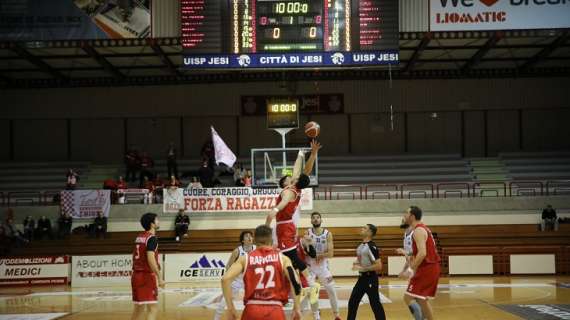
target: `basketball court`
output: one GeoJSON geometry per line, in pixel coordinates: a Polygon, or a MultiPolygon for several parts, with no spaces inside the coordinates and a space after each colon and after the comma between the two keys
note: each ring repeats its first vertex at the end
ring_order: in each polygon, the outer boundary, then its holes
{"type": "MultiPolygon", "coordinates": [[[[570,277],[532,276],[522,277],[463,277],[441,278],[437,298],[432,302],[437,319],[450,320],[460,319],[465,320],[486,319],[509,320],[522,319],[545,320],[570,318],[570,277]]],[[[52,287],[8,288],[3,289],[0,299],[0,320],[19,319],[129,319],[132,308],[130,287],[109,287],[82,289],[71,289],[66,286],[52,287]]],[[[221,292],[218,282],[209,282],[199,286],[169,284],[159,295],[160,319],[212,319],[216,303],[220,298],[221,292]]],[[[403,304],[402,297],[406,282],[393,278],[381,280],[381,297],[388,319],[410,319],[409,311],[403,304]]],[[[336,280],[336,285],[342,317],[346,318],[347,311],[346,306],[355,278],[342,278],[336,280]]],[[[321,290],[321,319],[333,319],[325,290],[321,290]]],[[[374,319],[365,297],[359,309],[358,319],[374,319]]],[[[305,310],[304,319],[312,319],[310,312],[305,310]]],[[[236,307],[240,308],[241,304],[236,301],[236,307]]]]}

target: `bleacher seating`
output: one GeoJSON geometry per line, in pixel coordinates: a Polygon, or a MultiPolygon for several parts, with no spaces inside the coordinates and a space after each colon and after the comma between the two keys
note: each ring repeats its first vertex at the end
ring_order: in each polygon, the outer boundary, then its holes
{"type": "Polygon", "coordinates": [[[88,176],[89,172],[87,162],[0,162],[0,191],[29,191],[60,190],[65,187],[67,169],[72,168],[81,173],[81,178],[78,182],[80,188],[84,176],[88,176]]]}
{"type": "Polygon", "coordinates": [[[547,180],[570,179],[570,152],[528,152],[506,153],[501,153],[500,157],[508,172],[508,177],[514,180],[547,180]]]}
{"type": "Polygon", "coordinates": [[[347,156],[331,157],[324,156],[319,158],[319,183],[324,185],[339,184],[362,184],[396,182],[408,183],[413,182],[469,181],[473,180],[467,161],[456,154],[442,155],[409,155],[387,156],[347,156]]]}

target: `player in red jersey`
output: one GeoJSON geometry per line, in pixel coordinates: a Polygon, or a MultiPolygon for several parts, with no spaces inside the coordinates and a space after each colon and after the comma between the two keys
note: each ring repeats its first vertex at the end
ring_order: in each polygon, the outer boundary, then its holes
{"type": "Polygon", "coordinates": [[[160,276],[160,266],[158,260],[158,241],[156,235],[156,230],[158,230],[160,224],[156,214],[152,213],[146,213],[141,217],[140,222],[145,231],[139,234],[135,241],[135,249],[133,253],[133,272],[131,277],[132,297],[134,304],[134,310],[131,319],[156,319],[158,311],[157,301],[158,287],[164,287],[164,283],[160,276]]]}
{"type": "Polygon", "coordinates": [[[299,295],[301,288],[290,259],[272,247],[272,229],[262,224],[256,228],[254,235],[257,248],[238,259],[222,277],[222,287],[224,298],[228,307],[229,319],[237,319],[238,317],[233,301],[231,284],[242,272],[245,287],[244,300],[245,309],[241,318],[245,320],[285,320],[283,305],[287,303],[291,286],[294,293],[293,319],[301,319],[299,295]]]}
{"type": "Polygon", "coordinates": [[[269,227],[274,218],[276,222],[277,248],[286,256],[290,259],[295,269],[299,270],[308,280],[311,287],[310,296],[310,300],[312,304],[317,302],[320,285],[312,280],[309,274],[306,263],[299,258],[297,251],[297,226],[294,220],[294,215],[300,211],[299,205],[301,197],[301,193],[302,189],[308,187],[310,183],[309,175],[312,170],[317,157],[318,151],[322,146],[315,139],[311,143],[311,154],[305,165],[303,172],[301,172],[304,162],[304,152],[300,150],[294,165],[292,176],[285,176],[280,179],[279,186],[283,189],[277,200],[277,204],[267,216],[265,224],[269,227]]]}
{"type": "MultiPolygon", "coordinates": [[[[415,299],[420,306],[423,316],[428,320],[434,319],[432,309],[428,299],[434,299],[436,292],[440,274],[440,258],[437,252],[435,241],[430,230],[421,220],[422,216],[422,212],[420,208],[415,206],[411,206],[404,215],[404,219],[413,231],[413,241],[412,246],[413,254],[410,265],[411,271],[411,276],[404,296],[404,300],[408,306],[412,306],[415,299]]],[[[410,308],[413,316],[414,310],[410,308]]]]}

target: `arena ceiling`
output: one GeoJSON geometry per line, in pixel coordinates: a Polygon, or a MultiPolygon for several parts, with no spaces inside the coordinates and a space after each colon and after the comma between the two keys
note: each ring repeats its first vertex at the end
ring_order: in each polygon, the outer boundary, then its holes
{"type": "Polygon", "coordinates": [[[535,77],[570,76],[570,29],[549,30],[484,31],[474,32],[400,32],[400,65],[389,70],[385,67],[379,68],[268,70],[228,70],[206,71],[186,70],[182,69],[182,49],[179,38],[104,40],[29,42],[0,42],[0,87],[12,88],[143,85],[248,81],[342,79],[379,79],[391,77],[395,79],[535,77]]]}

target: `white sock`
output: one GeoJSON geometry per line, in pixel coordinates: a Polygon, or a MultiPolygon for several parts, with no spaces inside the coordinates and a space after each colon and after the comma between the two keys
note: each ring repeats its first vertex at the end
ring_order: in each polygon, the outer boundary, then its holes
{"type": "Polygon", "coordinates": [[[329,297],[329,298],[331,305],[332,310],[335,316],[340,314],[339,313],[338,300],[335,288],[334,287],[334,281],[331,281],[325,285],[325,288],[329,297]]]}
{"type": "Polygon", "coordinates": [[[220,320],[224,312],[226,307],[226,303],[224,298],[222,294],[222,298],[220,302],[219,302],[214,315],[214,320],[220,320]]]}
{"type": "Polygon", "coordinates": [[[319,311],[315,311],[317,312],[313,312],[313,319],[316,320],[320,320],[320,315],[319,311]]]}

